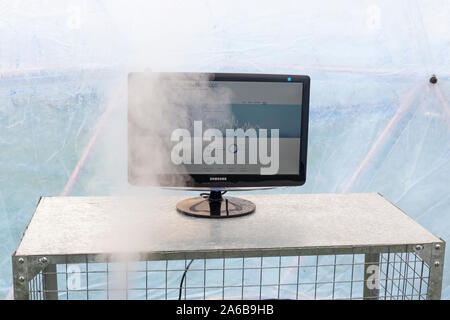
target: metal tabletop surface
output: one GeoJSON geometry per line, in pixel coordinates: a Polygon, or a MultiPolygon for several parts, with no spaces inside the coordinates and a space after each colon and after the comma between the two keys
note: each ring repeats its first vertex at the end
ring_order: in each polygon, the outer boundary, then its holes
{"type": "Polygon", "coordinates": [[[256,212],[247,216],[228,219],[205,219],[186,216],[177,212],[175,208],[176,202],[187,197],[172,196],[126,197],[42,197],[17,250],[16,255],[23,256],[44,254],[48,255],[93,254],[128,251],[133,252],[176,252],[260,249],[402,245],[441,242],[441,240],[429,232],[407,215],[380,195],[375,193],[363,194],[303,194],[241,195],[256,204],[256,212]]]}

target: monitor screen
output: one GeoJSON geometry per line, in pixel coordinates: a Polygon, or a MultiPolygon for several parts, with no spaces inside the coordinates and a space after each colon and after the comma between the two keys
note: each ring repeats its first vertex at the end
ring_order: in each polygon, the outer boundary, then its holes
{"type": "Polygon", "coordinates": [[[287,186],[303,184],[305,180],[309,90],[309,78],[305,76],[285,75],[164,73],[130,73],[129,78],[128,120],[129,182],[139,185],[158,185],[166,187],[210,188],[223,188],[287,186]]]}

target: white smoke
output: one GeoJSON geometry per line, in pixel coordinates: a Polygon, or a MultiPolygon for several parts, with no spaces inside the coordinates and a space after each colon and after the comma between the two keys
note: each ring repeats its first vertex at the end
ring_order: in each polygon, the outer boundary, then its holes
{"type": "MultiPolygon", "coordinates": [[[[122,197],[108,212],[107,228],[102,245],[109,252],[108,259],[116,262],[119,267],[111,271],[110,284],[116,294],[111,298],[124,298],[119,292],[127,288],[126,278],[128,261],[146,260],[146,256],[141,254],[143,243],[158,243],[163,235],[167,234],[167,225],[158,219],[158,215],[178,215],[174,203],[167,200],[167,191],[158,187],[162,185],[183,186],[184,180],[179,176],[171,175],[162,177],[158,174],[173,173],[173,165],[170,158],[170,132],[175,128],[188,128],[190,123],[197,119],[191,119],[187,110],[207,105],[219,105],[223,108],[219,116],[225,119],[228,113],[228,93],[223,90],[212,90],[208,85],[209,77],[201,74],[193,75],[180,75],[168,82],[161,79],[160,71],[185,71],[178,67],[186,64],[182,59],[184,50],[191,50],[197,39],[198,32],[193,32],[190,38],[186,39],[186,32],[180,33],[179,37],[173,31],[174,25],[182,31],[186,26],[172,19],[168,29],[160,25],[156,26],[154,20],[145,21],[141,20],[134,21],[133,17],[129,17],[131,26],[131,39],[126,40],[131,46],[126,74],[133,71],[130,77],[136,76],[140,78],[130,86],[126,76],[112,90],[106,108],[108,114],[95,148],[92,159],[97,165],[92,171],[92,183],[88,185],[87,193],[122,197]],[[184,83],[186,90],[173,90],[173,81],[184,83]],[[129,179],[129,168],[132,167],[133,179],[129,179]],[[189,98],[185,96],[186,92],[190,92],[189,98]],[[158,136],[168,139],[154,139],[158,136]],[[148,67],[152,68],[155,72],[148,71],[148,67]],[[160,179],[173,179],[169,181],[160,179]]],[[[172,235],[174,242],[178,235],[172,235]]],[[[162,13],[167,19],[169,15],[162,13]]],[[[157,16],[152,11],[152,17],[157,16]]]]}

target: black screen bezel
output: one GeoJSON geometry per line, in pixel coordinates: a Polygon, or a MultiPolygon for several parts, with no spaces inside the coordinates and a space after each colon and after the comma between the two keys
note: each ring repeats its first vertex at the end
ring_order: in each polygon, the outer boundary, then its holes
{"type": "MultiPolygon", "coordinates": [[[[306,168],[308,136],[309,110],[310,84],[310,77],[305,75],[271,74],[222,73],[200,73],[211,81],[273,82],[292,83],[302,83],[302,101],[300,148],[299,174],[295,175],[259,175],[255,174],[247,175],[241,175],[231,174],[227,175],[215,174],[187,174],[139,176],[134,175],[130,166],[130,162],[128,162],[128,180],[130,184],[138,186],[150,186],[156,184],[153,182],[158,181],[158,186],[165,187],[198,189],[222,189],[245,188],[274,187],[299,186],[303,185],[306,180],[306,168]],[[226,179],[226,181],[211,181],[211,178],[219,178],[226,179]],[[182,185],[173,185],[179,184],[182,180],[182,185]]],[[[163,75],[162,80],[165,76],[170,77],[180,75],[195,76],[199,73],[160,73],[157,75],[163,75]]],[[[136,73],[130,73],[128,79],[129,82],[130,78],[136,73]]],[[[130,131],[130,126],[128,126],[128,134],[130,131]]]]}

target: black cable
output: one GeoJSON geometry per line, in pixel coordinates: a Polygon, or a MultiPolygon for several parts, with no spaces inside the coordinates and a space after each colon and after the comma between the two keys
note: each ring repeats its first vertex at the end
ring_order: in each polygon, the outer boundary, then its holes
{"type": "Polygon", "coordinates": [[[183,285],[186,275],[187,272],[190,266],[194,260],[193,258],[188,264],[186,267],[182,276],[179,288],[179,299],[177,300],[181,300],[182,294],[183,285]]]}

